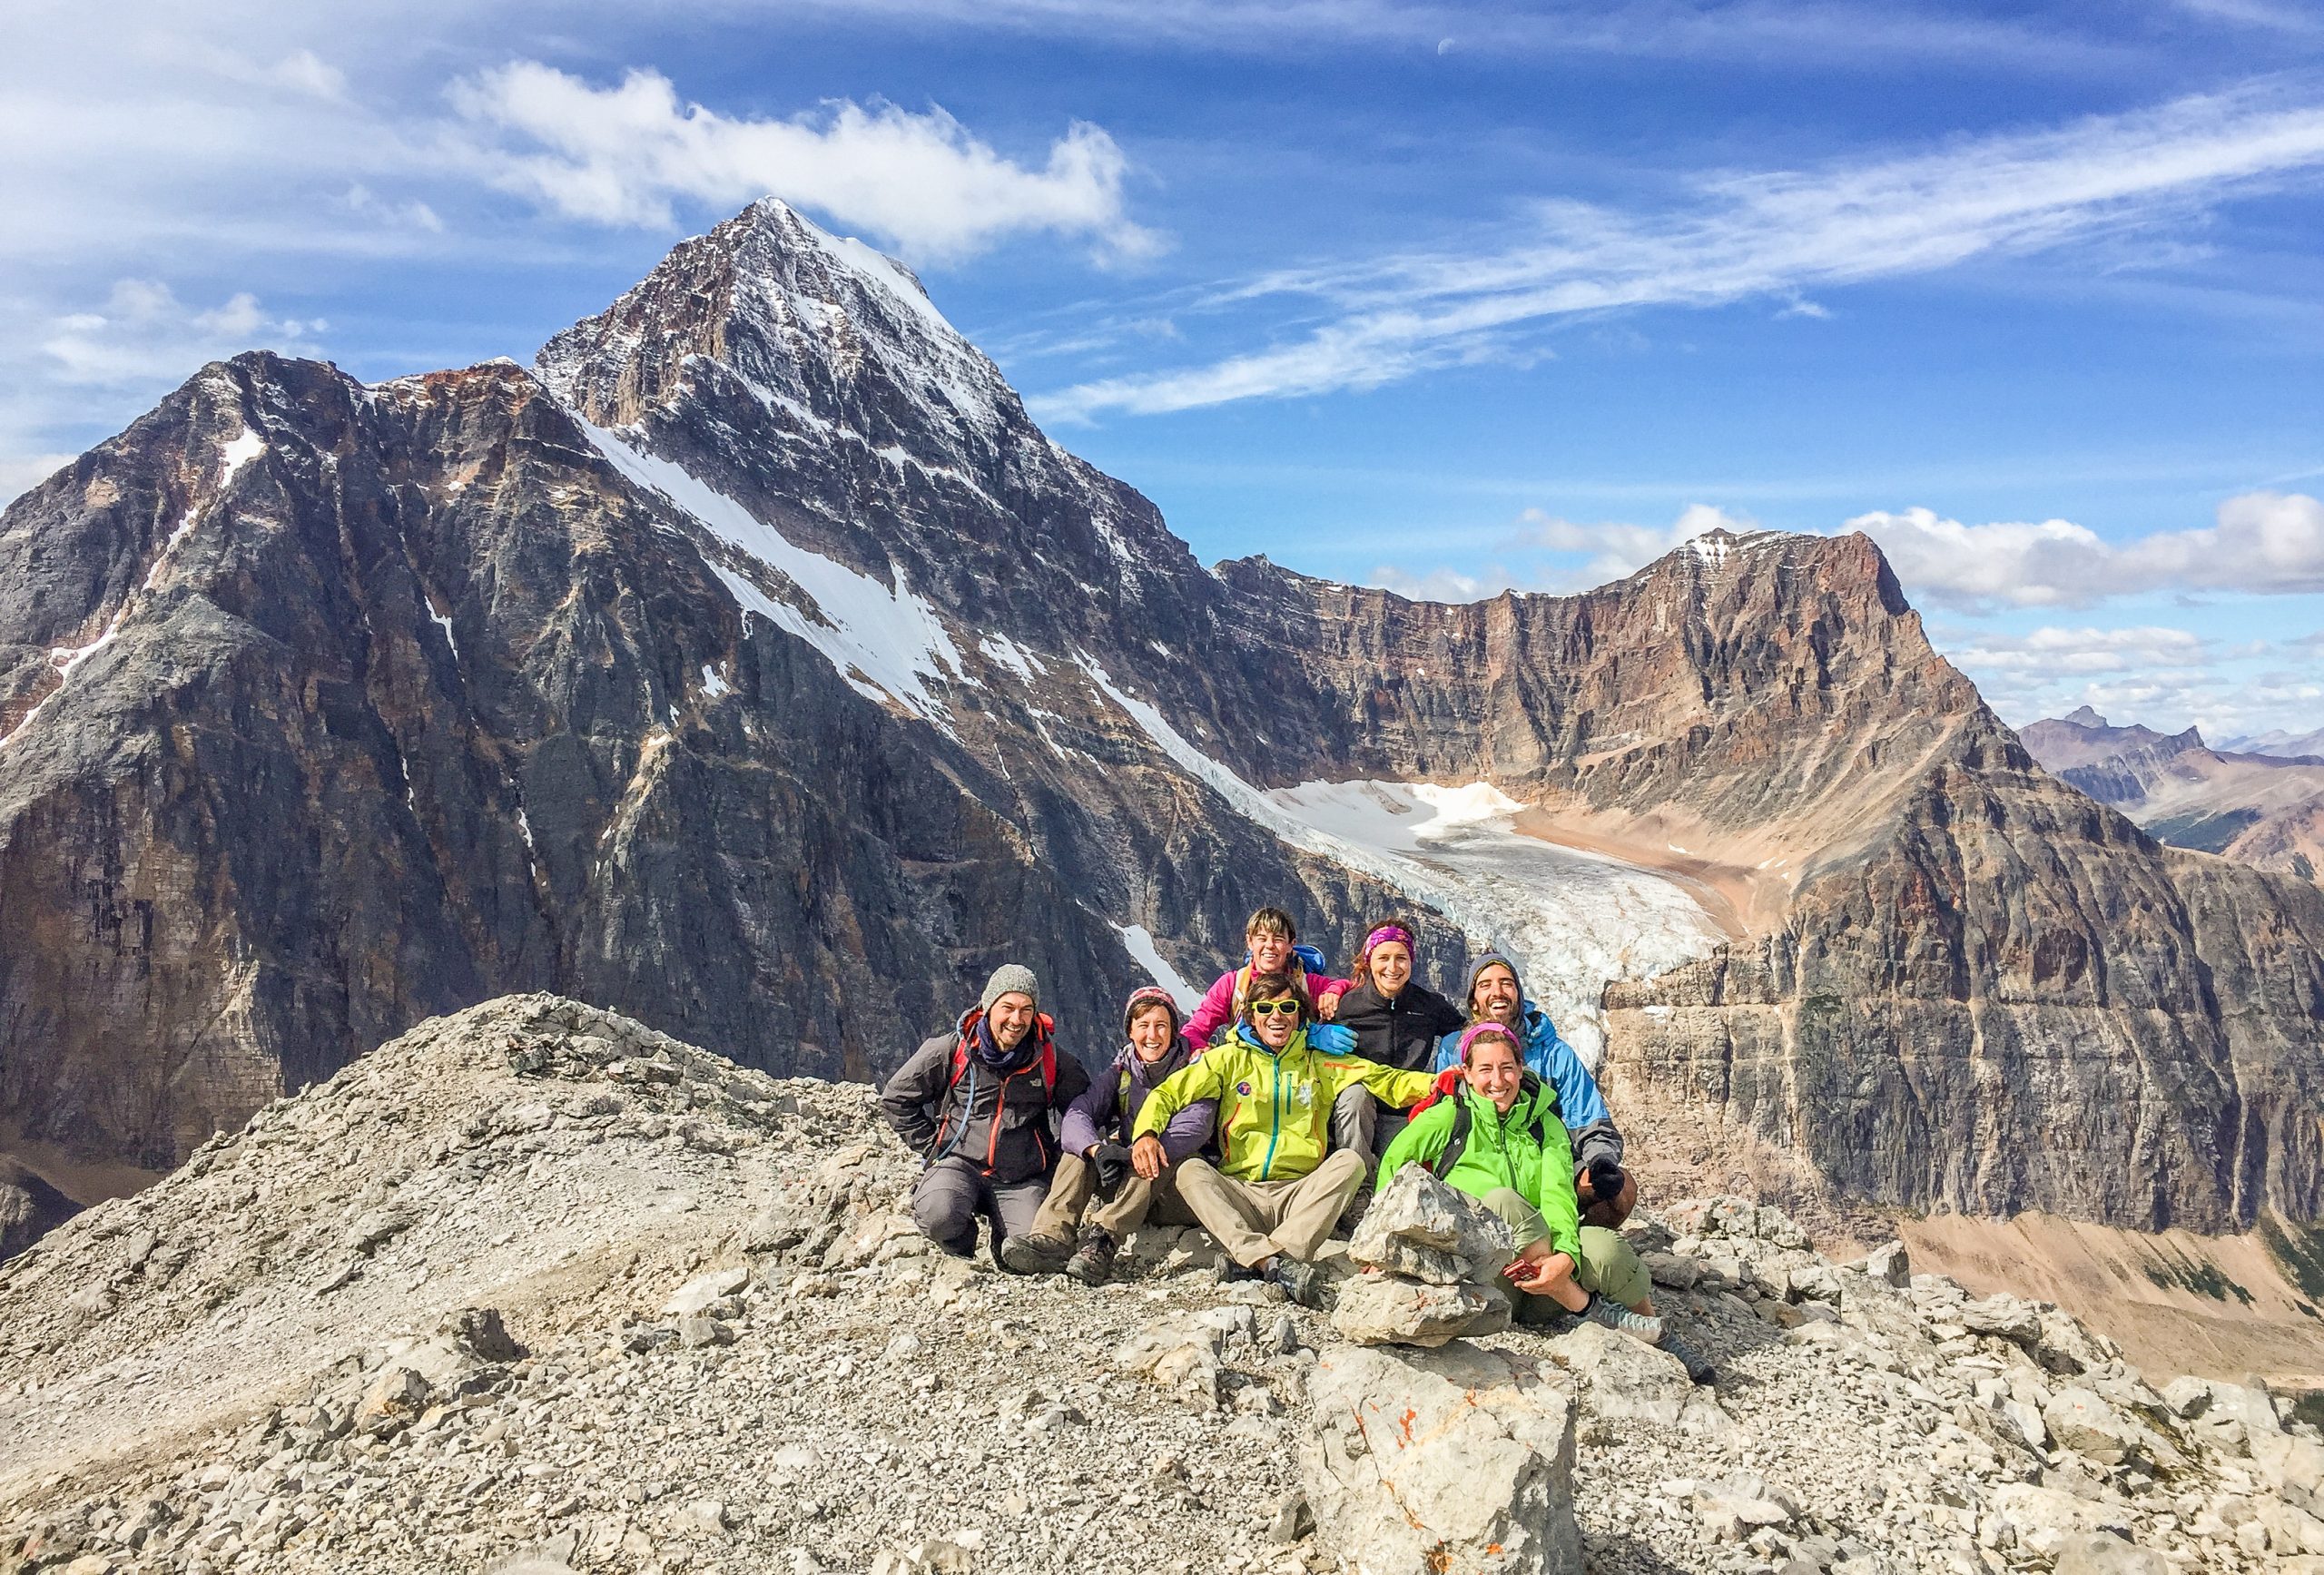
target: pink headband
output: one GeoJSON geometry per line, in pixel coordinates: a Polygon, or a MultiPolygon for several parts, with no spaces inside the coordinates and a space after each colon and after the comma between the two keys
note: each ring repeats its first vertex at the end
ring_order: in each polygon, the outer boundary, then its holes
{"type": "Polygon", "coordinates": [[[1395,941],[1403,944],[1410,950],[1416,950],[1413,935],[1401,925],[1386,924],[1374,930],[1367,935],[1361,950],[1367,955],[1376,946],[1387,941],[1395,941]]]}
{"type": "Polygon", "coordinates": [[[1496,1021],[1487,1021],[1474,1024],[1462,1032],[1459,1044],[1459,1056],[1464,1066],[1468,1060],[1472,1044],[1482,1036],[1499,1036],[1507,1039],[1519,1052],[1521,1058],[1522,1046],[1513,1029],[1496,1021]]]}

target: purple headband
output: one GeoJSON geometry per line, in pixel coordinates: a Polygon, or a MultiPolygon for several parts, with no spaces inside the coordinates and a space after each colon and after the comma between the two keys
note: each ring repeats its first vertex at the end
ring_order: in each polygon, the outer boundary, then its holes
{"type": "Polygon", "coordinates": [[[1377,945],[1390,940],[1401,942],[1410,950],[1416,950],[1413,938],[1410,931],[1399,925],[1386,924],[1374,930],[1367,935],[1361,950],[1366,955],[1377,945]]]}
{"type": "Polygon", "coordinates": [[[1475,1024],[1464,1030],[1459,1042],[1460,1060],[1466,1065],[1472,1044],[1482,1036],[1498,1036],[1505,1038],[1522,1056],[1522,1046],[1515,1031],[1507,1026],[1495,1021],[1487,1021],[1475,1024]]]}

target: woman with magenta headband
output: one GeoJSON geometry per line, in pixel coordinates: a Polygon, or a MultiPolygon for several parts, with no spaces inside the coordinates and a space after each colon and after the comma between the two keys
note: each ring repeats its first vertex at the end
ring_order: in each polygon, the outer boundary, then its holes
{"type": "MultiPolygon", "coordinates": [[[[1368,929],[1352,968],[1353,985],[1340,999],[1335,1021],[1354,1034],[1357,1055],[1398,1070],[1431,1070],[1438,1038],[1461,1027],[1463,1015],[1450,1001],[1413,978],[1417,948],[1413,928],[1398,918],[1378,920],[1368,929]]],[[[1343,1092],[1334,1106],[1334,1142],[1377,1160],[1405,1123],[1404,1113],[1384,1106],[1367,1089],[1356,1086],[1343,1092]]]]}

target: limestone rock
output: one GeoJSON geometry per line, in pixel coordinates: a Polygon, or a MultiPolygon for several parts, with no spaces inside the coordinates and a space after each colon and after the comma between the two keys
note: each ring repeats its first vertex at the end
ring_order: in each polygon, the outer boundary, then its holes
{"type": "Polygon", "coordinates": [[[1974,1333],[1994,1335],[2021,1345],[2032,1345],[2041,1335],[2041,1324],[2036,1307],[2025,1299],[2004,1294],[1998,1294],[1966,1303],[1959,1312],[1960,1321],[1974,1333]]]}
{"type": "Polygon", "coordinates": [[[2055,1553],[2054,1575],[2171,1575],[2173,1566],[2162,1554],[2112,1535],[2074,1534],[2063,1541],[2055,1553]]]}
{"type": "Polygon", "coordinates": [[[1438,1347],[1457,1336],[1492,1334],[1510,1325],[1509,1302],[1492,1287],[1472,1284],[1442,1284],[1368,1271],[1340,1284],[1332,1316],[1333,1327],[1345,1339],[1363,1345],[1397,1344],[1438,1347]]]}
{"type": "Polygon", "coordinates": [[[1514,1240],[1508,1225],[1475,1200],[1435,1177],[1424,1165],[1408,1162],[1374,1198],[1348,1245],[1348,1255],[1357,1264],[1433,1284],[1488,1283],[1514,1255],[1514,1240]]]}
{"type": "Polygon", "coordinates": [[[1614,1422],[1644,1422],[1718,1442],[1737,1437],[1735,1423],[1712,1396],[1692,1383],[1678,1359],[1631,1337],[1586,1321],[1556,1336],[1552,1343],[1552,1359],[1574,1375],[1585,1411],[1593,1417],[1614,1422]]]}
{"type": "Polygon", "coordinates": [[[1336,1347],[1322,1353],[1309,1384],[1315,1422],[1299,1446],[1300,1479],[1315,1520],[1317,1544],[1347,1565],[1377,1575],[1425,1575],[1490,1570],[1498,1575],[1565,1575],[1582,1567],[1573,1507],[1574,1417],[1571,1403],[1515,1359],[1465,1345],[1423,1354],[1396,1354],[1362,1347],[1336,1347]]]}
{"type": "Polygon", "coordinates": [[[2043,1410],[2043,1421],[2058,1445],[2102,1464],[2115,1465],[2137,1459],[2146,1452],[2147,1432],[2087,1388],[2071,1387],[2059,1391],[2043,1410]]]}
{"type": "Polygon", "coordinates": [[[1877,1247],[1853,1266],[1871,1278],[1897,1289],[1905,1289],[1910,1286],[1912,1275],[1909,1252],[1904,1242],[1893,1240],[1877,1247]]]}

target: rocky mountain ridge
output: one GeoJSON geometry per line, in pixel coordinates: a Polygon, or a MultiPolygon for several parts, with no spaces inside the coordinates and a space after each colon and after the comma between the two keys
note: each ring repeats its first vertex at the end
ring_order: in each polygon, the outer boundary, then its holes
{"type": "Polygon", "coordinates": [[[1848,1266],[1822,1260],[1784,1216],[1738,1198],[1704,1198],[1634,1223],[1663,1307],[1722,1368],[1716,1388],[1697,1389],[1671,1358],[1595,1326],[1458,1340],[1440,1351],[1347,1345],[1320,1316],[1213,1280],[1200,1233],[1142,1232],[1118,1283],[1095,1290],[931,1255],[901,1210],[913,1167],[857,1087],[771,1078],[578,1002],[530,995],[433,1020],[209,1144],[167,1181],[88,1211],[0,1269],[0,1569],[20,1575],[350,1570],[951,1571],[1001,1575],[1137,1558],[1147,1568],[1241,1571],[1578,1570],[1625,1575],[1711,1571],[2125,1574],[2324,1570],[2324,1445],[2262,1388],[2137,1373],[2109,1344],[2050,1307],[1915,1275],[1894,1246],[1848,1266]],[[1484,1544],[1517,1511],[1524,1541],[1484,1544]]]}
{"type": "Polygon", "coordinates": [[[2324,760],[2284,751],[2242,753],[2211,749],[2194,727],[2167,737],[2142,726],[2113,727],[2086,705],[2065,718],[2038,721],[2021,731],[2027,746],[2043,765],[2100,802],[2120,808],[2162,842],[2314,880],[2324,866],[2324,760]]]}
{"type": "Polygon", "coordinates": [[[1867,539],[1713,535],[1597,592],[1441,606],[1304,577],[1255,558],[1202,570],[1144,498],[1064,452],[897,266],[766,202],[684,245],[611,309],[552,340],[532,371],[504,362],[364,387],[329,367],[255,354],[216,365],[0,517],[0,1109],[30,1137],[159,1166],[425,1016],[506,991],[554,987],[778,1070],[863,1077],[890,1065],[1007,957],[1033,961],[1059,1020],[1107,1037],[1120,996],[1157,967],[1198,979],[1236,958],[1244,913],[1286,899],[1328,943],[1390,908],[1420,912],[1424,972],[1447,978],[1515,905],[1556,906],[1565,892],[1495,889],[1457,922],[1435,912],[1428,862],[1307,833],[1280,800],[1304,783],[1367,782],[1499,792],[1543,836],[1691,884],[1723,917],[1684,951],[1631,944],[1637,914],[1608,901],[1610,992],[1534,970],[1561,1019],[1603,1030],[1626,1117],[1692,1168],[1810,1206],[1946,1207],[2221,1230],[2324,1212],[2324,1147],[2307,1116],[2324,1091],[2324,907],[2315,888],[2171,851],[2044,773],[1927,641],[1886,564],[1867,539]]]}

